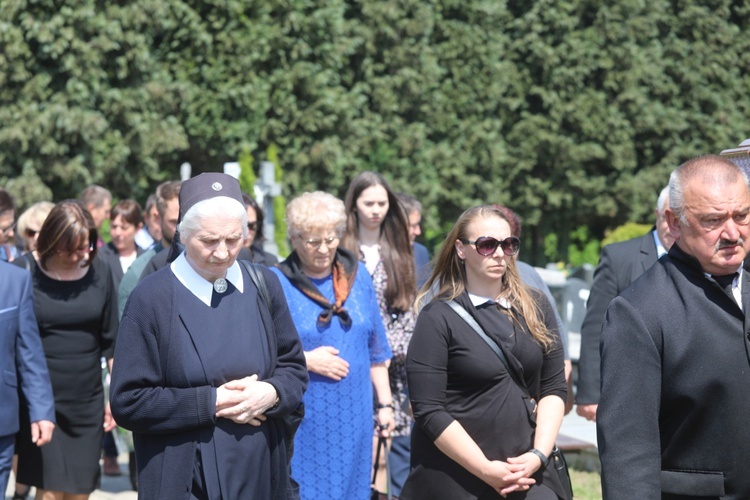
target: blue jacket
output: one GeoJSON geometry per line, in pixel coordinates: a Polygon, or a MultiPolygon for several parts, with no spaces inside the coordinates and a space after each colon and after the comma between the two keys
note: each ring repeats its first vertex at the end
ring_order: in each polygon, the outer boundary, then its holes
{"type": "Polygon", "coordinates": [[[2,370],[2,378],[0,385],[0,437],[15,434],[19,429],[19,404],[18,387],[19,381],[28,406],[29,415],[32,422],[43,420],[55,421],[54,408],[54,400],[45,357],[41,341],[34,309],[33,291],[30,274],[25,270],[5,262],[0,262],[0,366],[2,370]]]}

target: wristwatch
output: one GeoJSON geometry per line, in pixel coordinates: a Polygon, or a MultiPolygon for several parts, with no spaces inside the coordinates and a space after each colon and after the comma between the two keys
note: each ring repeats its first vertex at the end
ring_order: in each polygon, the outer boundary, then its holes
{"type": "Polygon", "coordinates": [[[546,468],[548,464],[549,460],[549,458],[536,448],[533,448],[528,451],[533,454],[540,458],[542,464],[542,468],[546,468]]]}

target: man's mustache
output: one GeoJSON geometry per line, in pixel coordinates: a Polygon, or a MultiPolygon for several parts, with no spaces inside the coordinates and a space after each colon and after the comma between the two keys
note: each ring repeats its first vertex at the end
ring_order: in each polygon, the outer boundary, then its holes
{"type": "Polygon", "coordinates": [[[726,248],[736,246],[744,246],[744,239],[741,237],[736,240],[732,240],[722,239],[717,243],[716,248],[716,252],[723,248],[726,248]]]}

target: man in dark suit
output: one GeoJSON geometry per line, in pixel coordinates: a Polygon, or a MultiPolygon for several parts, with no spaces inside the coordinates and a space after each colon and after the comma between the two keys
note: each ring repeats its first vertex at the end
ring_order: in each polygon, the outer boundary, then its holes
{"type": "Polygon", "coordinates": [[[409,238],[412,245],[413,254],[415,262],[415,269],[417,276],[417,283],[418,291],[426,283],[432,271],[430,263],[430,256],[427,247],[416,241],[416,238],[421,235],[422,205],[417,199],[410,195],[405,193],[398,193],[398,198],[407,215],[409,223],[409,238]]]}
{"type": "Polygon", "coordinates": [[[750,182],[745,171],[725,158],[713,155],[690,160],[672,172],[669,184],[670,205],[665,215],[675,242],[670,251],[609,304],[602,333],[601,396],[597,419],[604,499],[750,499],[750,476],[747,469],[747,445],[750,441],[750,334],[750,273],[750,265],[744,262],[750,248],[750,182]]]}
{"type": "Polygon", "coordinates": [[[656,209],[656,225],[653,230],[643,236],[605,246],[601,252],[599,263],[596,269],[587,304],[587,311],[581,327],[581,342],[576,399],[578,414],[590,420],[595,420],[600,394],[600,334],[608,304],[668,251],[674,241],[669,231],[665,216],[669,200],[667,186],[659,194],[656,209]]]}
{"type": "Polygon", "coordinates": [[[54,402],[47,366],[35,315],[31,280],[28,271],[0,261],[0,372],[3,376],[0,385],[0,493],[5,494],[13,459],[15,435],[19,430],[19,383],[25,399],[31,423],[32,441],[41,446],[49,442],[55,425],[54,402]]]}

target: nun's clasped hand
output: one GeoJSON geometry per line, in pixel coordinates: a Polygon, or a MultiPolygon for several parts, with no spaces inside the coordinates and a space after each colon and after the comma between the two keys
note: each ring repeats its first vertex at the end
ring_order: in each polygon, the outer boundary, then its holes
{"type": "Polygon", "coordinates": [[[237,423],[258,426],[266,419],[265,412],[276,404],[278,395],[274,386],[266,382],[259,381],[256,374],[242,379],[230,381],[217,388],[216,403],[216,416],[229,419],[237,423]]]}

